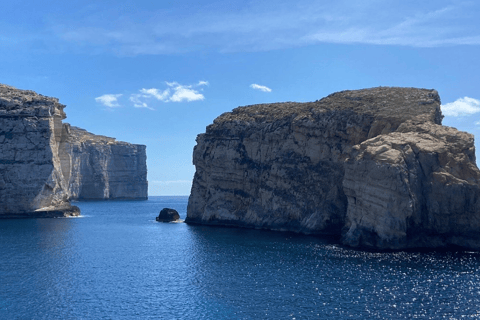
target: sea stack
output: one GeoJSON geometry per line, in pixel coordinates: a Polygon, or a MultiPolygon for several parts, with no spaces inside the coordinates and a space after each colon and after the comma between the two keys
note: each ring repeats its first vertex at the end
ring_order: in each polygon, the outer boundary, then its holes
{"type": "Polygon", "coordinates": [[[197,140],[193,156],[196,171],[187,210],[186,223],[238,226],[290,231],[312,234],[329,234],[338,236],[344,244],[354,247],[376,249],[437,248],[457,247],[480,250],[480,172],[475,163],[474,140],[472,135],[441,124],[440,98],[436,90],[380,87],[369,89],[337,92],[315,102],[262,104],[237,108],[218,117],[197,140]]]}
{"type": "Polygon", "coordinates": [[[133,145],[122,142],[117,142],[112,138],[96,136],[61,122],[67,117],[63,110],[66,107],[55,98],[47,97],[28,90],[20,90],[0,83],[0,218],[47,217],[79,216],[79,208],[71,205],[69,199],[113,199],[120,198],[147,199],[147,191],[145,146],[133,145]]]}

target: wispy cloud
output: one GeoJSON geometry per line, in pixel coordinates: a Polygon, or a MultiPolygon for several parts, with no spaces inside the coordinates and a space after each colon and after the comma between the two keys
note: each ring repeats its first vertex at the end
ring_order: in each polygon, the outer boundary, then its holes
{"type": "MultiPolygon", "coordinates": [[[[166,103],[171,102],[190,102],[204,100],[205,96],[201,92],[204,86],[209,86],[209,82],[202,80],[197,83],[192,85],[184,85],[177,82],[165,82],[166,88],[163,89],[153,88],[148,89],[144,88],[138,90],[138,93],[131,94],[128,98],[135,108],[144,108],[152,110],[156,110],[149,105],[154,101],[158,101],[166,103]]],[[[106,94],[95,98],[95,101],[109,108],[121,107],[118,99],[124,94],[106,94]]]]}
{"type": "Polygon", "coordinates": [[[84,18],[70,19],[55,22],[49,30],[58,39],[77,48],[88,50],[97,49],[114,52],[119,55],[164,54],[201,50],[230,51],[251,51],[266,50],[323,43],[394,45],[421,47],[433,47],[453,45],[480,45],[480,31],[475,13],[480,9],[480,4],[470,1],[458,1],[446,6],[441,2],[413,6],[407,2],[396,0],[386,2],[371,0],[356,2],[343,0],[327,1],[299,0],[295,2],[279,0],[269,0],[258,2],[235,1],[231,2],[238,10],[231,10],[225,6],[214,4],[203,6],[180,7],[175,5],[167,10],[148,10],[138,6],[137,13],[129,13],[118,15],[111,11],[98,12],[84,18]]]}
{"type": "Polygon", "coordinates": [[[161,91],[160,90],[155,88],[150,88],[152,89],[141,89],[140,92],[145,96],[150,96],[155,98],[158,100],[163,101],[167,101],[170,93],[170,90],[168,89],[161,91]]]}
{"type": "Polygon", "coordinates": [[[265,92],[270,92],[273,91],[269,88],[265,86],[256,84],[252,84],[249,86],[253,89],[258,90],[265,92]]]}
{"type": "Polygon", "coordinates": [[[480,100],[468,97],[463,97],[465,98],[460,98],[455,101],[441,106],[442,113],[446,116],[454,116],[452,117],[464,116],[474,114],[480,112],[480,100]]]}
{"type": "Polygon", "coordinates": [[[147,103],[146,104],[145,99],[151,97],[150,95],[140,94],[132,94],[129,98],[135,108],[144,108],[152,110],[154,110],[153,108],[149,107],[147,103]]]}
{"type": "Polygon", "coordinates": [[[128,98],[136,108],[147,108],[153,110],[155,110],[149,106],[150,101],[173,102],[189,102],[203,100],[205,99],[204,95],[199,91],[204,90],[200,87],[209,85],[208,81],[200,81],[196,84],[192,85],[183,85],[176,82],[165,82],[167,88],[162,90],[162,89],[153,88],[147,89],[143,88],[139,90],[140,93],[133,94],[128,98]]]}
{"type": "Polygon", "coordinates": [[[95,98],[95,101],[107,107],[111,108],[120,107],[120,105],[118,102],[118,98],[122,96],[122,94],[106,94],[95,98]]]}
{"type": "MultiPolygon", "coordinates": [[[[409,10],[403,14],[392,12],[387,15],[379,14],[378,18],[370,19],[361,13],[365,10],[360,10],[358,14],[347,17],[343,28],[335,27],[329,27],[307,34],[303,39],[307,42],[317,42],[351,44],[356,43],[382,45],[396,45],[418,47],[433,47],[463,44],[480,44],[480,39],[476,34],[473,38],[464,36],[471,32],[466,28],[462,31],[461,25],[466,21],[459,21],[458,26],[450,25],[456,14],[461,10],[460,6],[447,6],[445,7],[431,7],[425,8],[423,12],[419,10],[415,12],[409,12],[409,10]],[[362,19],[364,23],[359,23],[362,19]]],[[[384,12],[386,13],[395,8],[394,6],[384,12]]],[[[363,7],[359,9],[364,9],[367,7],[363,7]]]]}

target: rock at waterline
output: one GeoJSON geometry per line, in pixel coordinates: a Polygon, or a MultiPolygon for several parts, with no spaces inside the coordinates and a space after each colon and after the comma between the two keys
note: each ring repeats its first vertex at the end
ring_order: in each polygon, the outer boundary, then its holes
{"type": "Polygon", "coordinates": [[[343,244],[359,248],[398,250],[410,248],[459,248],[480,250],[480,171],[476,166],[474,139],[473,135],[442,125],[441,101],[437,91],[428,89],[379,87],[368,89],[337,92],[315,102],[299,103],[287,102],[240,107],[221,115],[197,137],[192,160],[196,169],[187,209],[186,223],[194,224],[225,225],[299,232],[309,234],[329,234],[340,237],[343,244]]]}
{"type": "Polygon", "coordinates": [[[79,208],[71,205],[69,200],[135,199],[142,200],[147,199],[147,188],[146,146],[117,141],[113,138],[96,135],[63,122],[66,117],[64,110],[66,106],[60,103],[57,98],[47,97],[28,90],[20,90],[0,83],[0,219],[21,218],[58,217],[78,216],[80,212],[79,208]]]}
{"type": "Polygon", "coordinates": [[[160,212],[158,217],[156,217],[156,221],[161,222],[170,222],[177,221],[180,217],[177,211],[173,209],[169,208],[163,208],[160,212]]]}

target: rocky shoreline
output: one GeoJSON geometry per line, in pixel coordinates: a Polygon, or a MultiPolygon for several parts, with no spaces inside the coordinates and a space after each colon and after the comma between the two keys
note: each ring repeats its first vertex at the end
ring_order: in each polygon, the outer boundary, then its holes
{"type": "Polygon", "coordinates": [[[441,125],[440,98],[436,90],[380,87],[369,89],[338,92],[320,100],[308,103],[295,103],[291,102],[240,107],[218,117],[197,140],[193,156],[196,171],[187,210],[186,223],[237,226],[298,232],[309,234],[327,234],[341,237],[342,243],[351,247],[390,250],[414,248],[442,248],[457,247],[480,250],[480,172],[476,166],[473,135],[441,125]]]}
{"type": "Polygon", "coordinates": [[[79,207],[72,205],[65,204],[65,205],[61,207],[47,208],[38,209],[34,211],[30,212],[26,212],[12,213],[1,215],[0,218],[4,219],[8,219],[43,218],[57,218],[76,217],[80,216],[81,212],[79,207]]]}

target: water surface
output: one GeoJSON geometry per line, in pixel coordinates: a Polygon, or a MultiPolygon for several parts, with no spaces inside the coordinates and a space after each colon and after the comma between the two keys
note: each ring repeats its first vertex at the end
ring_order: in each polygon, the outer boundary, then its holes
{"type": "Polygon", "coordinates": [[[341,247],[331,240],[316,237],[269,231],[187,225],[183,223],[156,223],[155,218],[163,207],[176,208],[184,220],[188,197],[152,197],[147,201],[78,202],[83,218],[13,220],[0,220],[0,319],[124,319],[145,318],[186,319],[341,319],[460,319],[480,317],[480,254],[471,252],[416,253],[412,252],[380,253],[362,252],[341,247]]]}

